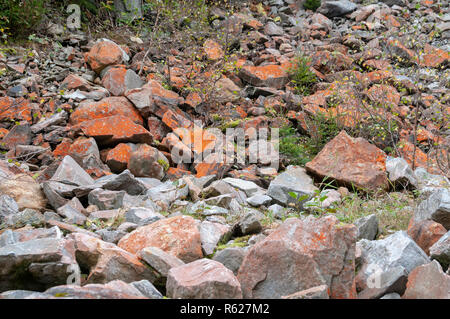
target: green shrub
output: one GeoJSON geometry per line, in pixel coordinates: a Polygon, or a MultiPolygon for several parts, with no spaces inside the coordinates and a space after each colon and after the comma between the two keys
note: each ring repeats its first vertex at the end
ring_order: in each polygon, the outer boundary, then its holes
{"type": "Polygon", "coordinates": [[[304,9],[309,10],[315,11],[319,8],[321,4],[321,0],[306,0],[303,5],[304,9]]]}
{"type": "Polygon", "coordinates": [[[280,128],[279,147],[279,152],[283,155],[289,160],[289,164],[295,165],[299,165],[303,166],[312,159],[308,153],[304,144],[301,137],[297,136],[295,129],[291,127],[284,127],[280,128]]]}
{"type": "Polygon", "coordinates": [[[2,35],[5,41],[7,36],[27,35],[41,20],[45,12],[45,0],[0,0],[0,35],[2,35]]]}
{"type": "Polygon", "coordinates": [[[289,68],[288,73],[291,79],[291,81],[295,86],[297,94],[306,95],[310,95],[310,90],[313,84],[317,83],[317,77],[310,69],[309,63],[310,61],[308,57],[301,55],[297,55],[299,56],[295,57],[293,66],[289,68]]]}

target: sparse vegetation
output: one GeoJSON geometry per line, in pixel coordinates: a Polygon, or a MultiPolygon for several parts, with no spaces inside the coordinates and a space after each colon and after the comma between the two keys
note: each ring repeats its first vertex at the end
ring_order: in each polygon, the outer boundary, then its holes
{"type": "Polygon", "coordinates": [[[310,95],[311,86],[317,82],[317,78],[315,74],[310,69],[310,59],[306,56],[300,54],[295,57],[293,64],[288,71],[291,81],[295,86],[296,94],[306,95],[310,95]]]}

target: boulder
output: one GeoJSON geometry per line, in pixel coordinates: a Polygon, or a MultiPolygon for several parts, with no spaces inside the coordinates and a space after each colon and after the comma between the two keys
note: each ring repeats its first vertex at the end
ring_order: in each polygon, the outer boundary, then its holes
{"type": "Polygon", "coordinates": [[[424,220],[417,222],[412,218],[407,232],[410,237],[416,242],[419,247],[423,249],[426,254],[429,255],[430,249],[441,237],[445,235],[447,231],[442,225],[431,220],[424,220]]]}
{"type": "Polygon", "coordinates": [[[448,268],[450,265],[450,231],[449,231],[438,240],[430,249],[430,256],[432,259],[436,259],[443,267],[448,268]]]}
{"type": "Polygon", "coordinates": [[[169,169],[169,162],[167,158],[160,152],[157,149],[145,144],[141,144],[136,151],[131,152],[128,164],[128,168],[132,174],[138,177],[145,177],[156,178],[160,180],[165,176],[165,172],[169,169]]]}
{"type": "Polygon", "coordinates": [[[450,276],[444,273],[440,264],[436,261],[433,261],[425,265],[417,266],[409,275],[406,290],[402,298],[405,299],[450,299],[450,276]]]}
{"type": "Polygon", "coordinates": [[[0,174],[0,194],[6,195],[10,197],[17,203],[19,210],[27,208],[33,209],[41,211],[45,210],[47,200],[39,184],[30,176],[23,174],[18,174],[11,177],[2,177],[0,174]]]}
{"type": "Polygon", "coordinates": [[[450,189],[442,188],[438,188],[431,192],[431,195],[426,199],[421,202],[417,207],[414,213],[414,219],[417,223],[423,220],[432,220],[443,225],[447,230],[450,230],[450,189]]]}

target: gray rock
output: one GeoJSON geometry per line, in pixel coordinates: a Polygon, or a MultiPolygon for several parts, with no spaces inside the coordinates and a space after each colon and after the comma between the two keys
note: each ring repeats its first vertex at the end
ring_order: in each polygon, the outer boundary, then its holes
{"type": "Polygon", "coordinates": [[[393,185],[400,185],[405,188],[409,187],[418,188],[418,182],[416,177],[414,173],[407,162],[402,158],[395,158],[388,156],[386,159],[386,170],[389,175],[389,180],[395,184],[393,185]]]}
{"type": "Polygon", "coordinates": [[[126,222],[137,224],[140,226],[146,225],[161,219],[164,219],[165,217],[159,213],[156,212],[150,209],[141,207],[133,207],[128,210],[125,214],[125,218],[126,222]]]}
{"type": "Polygon", "coordinates": [[[66,204],[62,206],[57,209],[58,214],[64,217],[66,222],[73,224],[83,225],[86,220],[87,219],[85,215],[81,212],[84,208],[79,200],[75,197],[70,201],[66,204]]]}
{"type": "Polygon", "coordinates": [[[222,180],[222,181],[227,183],[231,186],[243,191],[248,196],[252,196],[257,193],[261,192],[261,188],[253,182],[234,178],[229,177],[222,180]]]}
{"type": "Polygon", "coordinates": [[[437,188],[450,188],[450,181],[445,176],[439,175],[435,175],[428,173],[424,168],[418,167],[414,172],[415,175],[418,181],[420,191],[423,193],[431,192],[437,188]]]}
{"type": "Polygon", "coordinates": [[[268,207],[268,212],[274,217],[280,219],[284,217],[286,213],[287,209],[277,204],[274,204],[268,207]]]}
{"type": "Polygon", "coordinates": [[[232,271],[236,276],[246,254],[246,250],[240,247],[229,247],[219,251],[214,255],[213,260],[217,261],[221,263],[226,267],[232,271]]]}
{"type": "Polygon", "coordinates": [[[102,184],[101,188],[108,190],[117,191],[121,191],[121,190],[125,191],[130,195],[143,195],[147,191],[147,187],[144,182],[137,178],[128,170],[128,169],[117,175],[113,175],[113,177],[109,179],[102,184]]]}
{"type": "Polygon", "coordinates": [[[265,34],[271,36],[279,36],[284,34],[284,32],[283,28],[275,24],[275,23],[271,21],[267,23],[264,30],[265,34]]]}
{"type": "Polygon", "coordinates": [[[431,259],[436,259],[442,266],[442,267],[446,268],[450,266],[450,231],[443,236],[435,243],[431,246],[430,251],[430,255],[431,259]]]}
{"type": "Polygon", "coordinates": [[[127,232],[116,230],[101,229],[94,232],[99,235],[100,235],[102,240],[109,243],[117,244],[121,238],[125,236],[127,233],[127,232]]]}
{"type": "Polygon", "coordinates": [[[99,188],[90,192],[88,196],[88,201],[90,205],[95,205],[101,210],[109,210],[121,208],[123,205],[123,199],[126,191],[112,191],[104,190],[99,188]]]}
{"type": "Polygon", "coordinates": [[[114,7],[118,14],[120,18],[128,20],[133,20],[142,18],[142,0],[114,0],[114,7]]]}
{"type": "Polygon", "coordinates": [[[55,238],[42,238],[9,245],[0,248],[0,269],[2,269],[0,276],[0,291],[4,291],[16,289],[32,290],[41,291],[52,286],[60,284],[65,284],[70,273],[68,267],[75,264],[74,247],[73,241],[55,238]]]}
{"type": "Polygon", "coordinates": [[[323,14],[329,18],[343,16],[354,11],[357,7],[357,5],[350,1],[346,0],[339,0],[337,1],[323,1],[321,5],[316,11],[322,14],[323,14]]]}
{"type": "Polygon", "coordinates": [[[143,260],[160,274],[164,277],[167,277],[169,270],[174,267],[180,266],[185,264],[183,261],[172,255],[156,247],[147,247],[140,251],[140,258],[143,260]]]}
{"type": "Polygon", "coordinates": [[[73,158],[69,156],[65,156],[55,173],[50,180],[72,185],[81,186],[85,186],[89,185],[94,184],[94,181],[84,170],[73,158]]]}
{"type": "Polygon", "coordinates": [[[382,0],[380,1],[386,4],[386,5],[391,6],[391,7],[395,5],[398,6],[402,7],[405,6],[405,1],[403,0],[382,0]]]}
{"type": "Polygon", "coordinates": [[[34,291],[26,290],[9,290],[11,291],[6,291],[0,294],[0,299],[26,299],[26,298],[34,295],[35,296],[37,295],[42,298],[48,297],[49,295],[43,293],[39,293],[34,291]]]}
{"type": "Polygon", "coordinates": [[[268,204],[272,201],[272,198],[270,196],[263,194],[256,194],[252,196],[248,198],[247,197],[247,202],[251,205],[255,207],[257,207],[268,204]]]}
{"type": "Polygon", "coordinates": [[[35,227],[39,227],[43,226],[45,222],[43,214],[36,210],[30,209],[27,208],[20,212],[16,214],[6,216],[2,225],[0,225],[0,229],[2,228],[1,226],[10,228],[14,228],[14,229],[23,227],[27,225],[35,227]]]}
{"type": "Polygon", "coordinates": [[[66,120],[68,115],[66,111],[63,110],[63,111],[55,113],[55,114],[50,117],[31,126],[31,131],[35,134],[36,134],[42,131],[48,127],[54,125],[64,124],[66,120]]]}
{"type": "Polygon", "coordinates": [[[388,294],[387,294],[380,298],[381,299],[401,299],[401,296],[397,293],[390,293],[388,294]]]}
{"type": "Polygon", "coordinates": [[[154,202],[156,203],[160,202],[168,208],[173,202],[177,200],[186,198],[189,194],[189,188],[183,180],[178,180],[176,181],[168,181],[158,186],[151,188],[147,191],[146,196],[154,202]]]}
{"type": "Polygon", "coordinates": [[[231,227],[221,224],[208,221],[204,221],[199,225],[200,237],[203,251],[206,256],[213,254],[216,248],[218,243],[229,233],[231,227]]]}
{"type": "Polygon", "coordinates": [[[450,230],[450,189],[440,188],[433,191],[429,197],[421,202],[416,209],[414,213],[414,218],[417,222],[424,220],[432,220],[443,225],[447,230],[450,230]]]}
{"type": "Polygon", "coordinates": [[[203,201],[199,201],[199,202],[194,203],[189,209],[190,212],[203,215],[203,216],[224,215],[228,215],[229,211],[223,207],[208,205],[204,202],[203,201]]]}
{"type": "Polygon", "coordinates": [[[0,195],[0,223],[2,223],[4,216],[6,216],[20,212],[19,211],[19,207],[17,203],[16,203],[14,199],[7,195],[0,195]]]}
{"type": "MultiPolygon", "coordinates": [[[[306,174],[306,170],[304,168],[295,166],[288,166],[286,171],[277,176],[270,184],[268,190],[267,195],[273,198],[275,202],[281,205],[286,206],[291,203],[297,203],[297,201],[288,194],[291,192],[295,192],[300,198],[304,195],[311,196],[319,189],[313,185],[313,180],[306,174]]],[[[307,200],[306,198],[303,202],[307,200]]]]}
{"type": "Polygon", "coordinates": [[[59,228],[56,226],[51,228],[23,229],[16,230],[14,231],[10,229],[5,230],[0,236],[0,248],[5,246],[27,241],[44,238],[62,238],[63,236],[59,228]]]}
{"type": "Polygon", "coordinates": [[[253,210],[249,210],[240,221],[239,223],[239,227],[242,234],[245,235],[251,234],[258,233],[262,230],[262,226],[261,221],[263,219],[264,215],[258,211],[253,210]]]}
{"type": "Polygon", "coordinates": [[[354,223],[357,226],[358,232],[357,240],[364,239],[371,240],[375,240],[378,233],[379,222],[377,216],[374,214],[370,214],[372,215],[362,217],[356,220],[354,223]]]}
{"type": "Polygon", "coordinates": [[[131,285],[133,286],[137,289],[146,297],[150,299],[162,299],[163,295],[156,289],[152,283],[147,280],[140,280],[142,281],[132,282],[131,285]]]}
{"type": "Polygon", "coordinates": [[[69,200],[68,198],[72,198],[74,195],[74,191],[76,188],[76,186],[62,183],[54,181],[45,181],[42,185],[43,191],[50,205],[55,209],[57,209],[62,206],[66,204],[69,200]]]}
{"type": "Polygon", "coordinates": [[[408,274],[415,268],[430,261],[428,257],[422,249],[403,231],[399,231],[381,240],[371,241],[365,239],[361,240],[357,243],[357,250],[359,249],[361,253],[361,267],[356,278],[357,289],[361,290],[358,298],[378,298],[388,293],[395,292],[401,294],[405,291],[408,274]]]}
{"type": "Polygon", "coordinates": [[[233,198],[230,194],[224,194],[226,195],[222,195],[218,196],[209,198],[204,200],[204,202],[206,205],[217,206],[227,209],[228,209],[231,202],[233,198]]]}

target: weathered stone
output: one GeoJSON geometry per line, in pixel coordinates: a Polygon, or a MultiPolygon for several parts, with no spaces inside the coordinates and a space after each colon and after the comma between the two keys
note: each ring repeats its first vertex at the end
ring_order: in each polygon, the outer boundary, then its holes
{"type": "Polygon", "coordinates": [[[444,235],[435,243],[431,246],[430,251],[430,255],[432,259],[436,259],[443,267],[448,268],[450,265],[450,231],[444,235]]]}
{"type": "Polygon", "coordinates": [[[241,283],[244,298],[278,298],[317,286],[326,284],[330,289],[330,298],[356,298],[356,292],[354,284],[354,257],[356,234],[356,228],[352,225],[340,225],[338,220],[333,215],[318,219],[311,216],[303,220],[297,219],[288,219],[267,237],[253,246],[249,251],[243,262],[238,274],[238,278],[241,283]]]}
{"type": "Polygon", "coordinates": [[[289,80],[288,74],[285,71],[280,65],[270,64],[269,65],[259,66],[245,66],[240,69],[239,76],[240,78],[254,86],[265,87],[273,87],[279,89],[281,89],[289,80]]]}
{"type": "Polygon", "coordinates": [[[256,194],[252,196],[248,198],[247,197],[247,202],[251,205],[255,207],[257,207],[268,204],[272,201],[272,198],[270,196],[262,194],[256,194]]]}
{"type": "Polygon", "coordinates": [[[361,267],[356,277],[356,283],[357,287],[360,291],[358,297],[363,299],[374,298],[378,298],[388,293],[396,292],[402,295],[406,287],[407,276],[416,267],[429,262],[429,258],[421,248],[403,231],[399,231],[381,240],[371,241],[363,239],[358,242],[357,247],[361,252],[361,267]]]}
{"type": "Polygon", "coordinates": [[[432,192],[430,196],[419,204],[414,213],[414,219],[418,222],[424,220],[432,220],[443,225],[447,230],[450,230],[450,190],[445,188],[438,188],[432,192]]]}
{"type": "Polygon", "coordinates": [[[84,170],[73,158],[69,156],[65,156],[55,173],[50,180],[63,183],[72,185],[81,186],[89,185],[94,183],[94,181],[84,170]]]}
{"type": "Polygon", "coordinates": [[[7,195],[14,199],[18,206],[20,210],[27,208],[43,211],[46,207],[47,201],[38,183],[31,177],[27,175],[23,174],[18,174],[11,177],[5,178],[0,176],[0,194],[7,195]]]}
{"type": "Polygon", "coordinates": [[[239,222],[239,224],[240,232],[244,235],[252,234],[260,232],[262,230],[262,226],[261,221],[264,216],[263,214],[258,211],[254,210],[249,210],[251,211],[246,212],[244,216],[239,222]]]}
{"type": "Polygon", "coordinates": [[[283,296],[282,299],[329,299],[328,291],[328,287],[325,285],[322,285],[315,287],[304,290],[287,296],[283,296]]]}
{"type": "Polygon", "coordinates": [[[106,66],[116,64],[120,64],[123,60],[124,56],[124,52],[118,45],[113,42],[108,40],[109,41],[101,41],[96,43],[86,55],[86,60],[94,71],[98,73],[103,70],[106,66]]]}
{"type": "Polygon", "coordinates": [[[139,256],[144,261],[154,269],[163,277],[167,278],[168,273],[171,268],[177,267],[186,264],[176,257],[156,247],[147,247],[140,251],[139,256]]]}
{"type": "Polygon", "coordinates": [[[88,200],[90,205],[95,205],[101,210],[109,210],[121,208],[123,204],[123,199],[126,191],[113,191],[105,190],[98,188],[90,192],[88,196],[88,200]]]}
{"type": "Polygon", "coordinates": [[[417,189],[418,183],[414,173],[405,160],[401,158],[393,158],[388,156],[386,159],[386,170],[389,175],[389,180],[395,184],[399,184],[406,188],[410,185],[411,186],[417,189]]]}
{"type": "Polygon", "coordinates": [[[402,297],[404,299],[450,299],[450,276],[444,273],[440,264],[436,261],[432,261],[431,263],[419,266],[409,273],[406,291],[402,297]]]}
{"type": "Polygon", "coordinates": [[[445,235],[447,231],[442,225],[431,220],[424,220],[417,222],[412,218],[407,232],[410,237],[416,242],[419,247],[423,249],[426,254],[429,255],[430,249],[441,237],[445,235]]]}
{"type": "Polygon", "coordinates": [[[319,189],[314,186],[313,181],[306,173],[305,169],[297,166],[288,166],[287,170],[279,175],[271,182],[267,192],[268,196],[272,197],[275,202],[285,206],[291,203],[300,203],[288,193],[296,193],[298,197],[307,196],[308,198],[302,200],[303,203],[319,189]]]}
{"type": "Polygon", "coordinates": [[[167,294],[170,298],[197,299],[242,299],[242,293],[239,282],[232,272],[220,263],[209,259],[201,259],[185,265],[173,268],[169,271],[166,288],[167,294]]]}
{"type": "Polygon", "coordinates": [[[374,214],[370,214],[372,215],[362,217],[358,219],[354,222],[358,230],[357,240],[364,239],[371,240],[375,240],[378,233],[379,224],[377,216],[374,214]]]}
{"type": "Polygon", "coordinates": [[[200,237],[203,251],[205,256],[213,254],[216,248],[218,243],[228,234],[230,230],[229,226],[211,222],[207,221],[204,221],[199,225],[200,237]]]}
{"type": "Polygon", "coordinates": [[[7,195],[0,195],[0,225],[3,221],[3,218],[6,216],[20,212],[19,211],[19,207],[15,200],[11,197],[7,195]]]}
{"type": "Polygon", "coordinates": [[[139,146],[137,150],[131,153],[128,164],[128,168],[132,174],[138,177],[147,177],[156,178],[160,180],[164,177],[165,173],[169,167],[169,162],[167,158],[160,152],[157,149],[145,144],[139,146]]]}
{"type": "Polygon", "coordinates": [[[164,216],[150,209],[141,207],[131,207],[125,214],[125,221],[140,225],[146,225],[159,220],[165,218],[164,216]]]}
{"type": "Polygon", "coordinates": [[[19,145],[30,145],[32,138],[32,133],[29,123],[24,125],[17,125],[12,128],[3,138],[0,143],[0,147],[9,150],[14,148],[19,145]]]}
{"type": "Polygon", "coordinates": [[[136,254],[144,248],[151,246],[159,248],[166,252],[175,256],[185,262],[190,262],[203,257],[201,245],[200,233],[198,229],[197,223],[192,217],[186,216],[177,216],[175,217],[167,218],[145,226],[140,227],[127,235],[119,241],[118,246],[134,254],[136,254]]]}
{"type": "Polygon", "coordinates": [[[142,87],[143,82],[137,74],[132,70],[128,70],[124,67],[112,67],[107,69],[102,76],[102,85],[114,96],[122,96],[128,90],[142,87]]]}
{"type": "Polygon", "coordinates": [[[358,188],[375,190],[380,189],[388,189],[389,185],[385,171],[385,166],[386,154],[382,151],[362,138],[351,138],[344,130],[332,140],[325,145],[325,146],[314,159],[306,164],[306,169],[313,174],[321,178],[331,178],[344,185],[350,187],[354,186],[358,188]]]}
{"type": "Polygon", "coordinates": [[[138,290],[146,297],[150,299],[163,299],[163,295],[154,287],[152,283],[147,280],[143,280],[139,281],[133,282],[130,284],[135,287],[138,290]]]}
{"type": "Polygon", "coordinates": [[[346,0],[340,0],[336,1],[324,1],[317,11],[323,14],[329,18],[331,18],[345,15],[354,11],[357,7],[357,5],[350,1],[346,0]]]}

